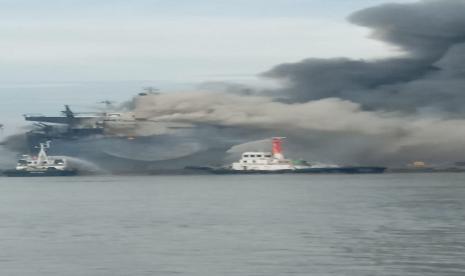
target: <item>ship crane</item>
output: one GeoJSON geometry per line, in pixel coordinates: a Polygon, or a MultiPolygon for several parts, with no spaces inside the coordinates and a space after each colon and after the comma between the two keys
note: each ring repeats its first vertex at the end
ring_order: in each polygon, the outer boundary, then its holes
{"type": "Polygon", "coordinates": [[[159,89],[152,87],[145,87],[143,88],[144,92],[139,93],[139,96],[156,95],[159,95],[160,93],[159,94],[159,89]]]}
{"type": "Polygon", "coordinates": [[[73,110],[72,112],[71,110],[69,106],[70,105],[65,105],[65,109],[64,111],[60,111],[68,118],[71,119],[75,117],[74,114],[73,110]]]}
{"type": "Polygon", "coordinates": [[[50,148],[50,146],[51,140],[50,142],[49,140],[44,143],[40,143],[39,145],[41,146],[35,148],[40,148],[37,158],[38,165],[39,164],[45,164],[49,162],[48,155],[47,157],[46,150],[50,148]]]}

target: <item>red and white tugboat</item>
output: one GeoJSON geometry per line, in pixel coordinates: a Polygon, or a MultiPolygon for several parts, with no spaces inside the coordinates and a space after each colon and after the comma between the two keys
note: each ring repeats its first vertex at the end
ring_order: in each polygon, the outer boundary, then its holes
{"type": "Polygon", "coordinates": [[[237,162],[232,163],[230,168],[232,171],[243,172],[271,172],[275,173],[280,172],[282,173],[294,171],[296,168],[292,161],[293,160],[286,159],[282,153],[282,139],[285,137],[274,137],[272,140],[272,152],[243,152],[241,159],[237,162]]]}
{"type": "Polygon", "coordinates": [[[208,171],[218,174],[271,174],[294,173],[304,173],[308,174],[325,173],[341,173],[350,174],[373,173],[383,173],[386,168],[382,167],[375,167],[367,166],[363,167],[357,166],[343,166],[323,164],[311,164],[305,161],[295,161],[284,157],[282,150],[282,139],[286,137],[274,137],[272,140],[272,152],[244,152],[238,162],[234,162],[230,166],[221,168],[212,168],[208,171]]]}

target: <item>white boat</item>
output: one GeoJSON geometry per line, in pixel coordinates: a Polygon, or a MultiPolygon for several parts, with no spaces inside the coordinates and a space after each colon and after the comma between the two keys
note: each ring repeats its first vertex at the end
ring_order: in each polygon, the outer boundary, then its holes
{"type": "Polygon", "coordinates": [[[286,159],[282,153],[282,139],[285,137],[274,137],[272,140],[272,152],[244,152],[241,157],[241,159],[237,162],[232,163],[231,170],[238,171],[261,171],[265,172],[282,171],[292,171],[298,169],[299,167],[303,168],[307,168],[311,167],[304,164],[298,165],[294,164],[292,160],[286,159]]]}
{"type": "Polygon", "coordinates": [[[76,175],[78,171],[69,168],[66,158],[61,156],[48,156],[46,150],[51,146],[49,141],[45,143],[40,143],[39,148],[40,148],[39,152],[37,156],[23,155],[18,161],[16,166],[14,170],[8,170],[4,172],[5,175],[10,176],[69,176],[76,175]]]}
{"type": "Polygon", "coordinates": [[[359,166],[352,166],[344,167],[332,164],[311,163],[311,164],[303,160],[297,161],[285,158],[282,151],[282,139],[286,137],[274,137],[272,140],[272,152],[244,152],[238,162],[234,162],[230,166],[221,168],[201,168],[204,170],[218,174],[266,174],[289,173],[306,173],[310,174],[321,173],[341,173],[350,174],[373,173],[381,173],[385,171],[385,167],[359,166]]]}

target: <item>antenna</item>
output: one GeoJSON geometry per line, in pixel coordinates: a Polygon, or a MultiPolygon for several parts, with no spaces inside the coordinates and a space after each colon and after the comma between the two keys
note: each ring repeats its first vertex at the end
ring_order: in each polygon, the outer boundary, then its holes
{"type": "Polygon", "coordinates": [[[37,160],[39,164],[45,163],[48,162],[48,157],[46,152],[47,151],[45,150],[50,148],[50,140],[48,140],[44,143],[39,143],[39,147],[37,148],[40,148],[39,152],[37,156],[37,160]]]}
{"type": "Polygon", "coordinates": [[[154,87],[148,86],[150,87],[144,87],[143,90],[150,94],[158,94],[159,89],[154,87]]]}
{"type": "Polygon", "coordinates": [[[51,141],[49,140],[48,140],[43,143],[39,143],[39,146],[35,146],[35,148],[47,149],[50,148],[51,141]]]}
{"type": "Polygon", "coordinates": [[[106,109],[109,109],[113,107],[113,103],[116,103],[113,101],[107,100],[103,100],[97,103],[104,104],[106,109]]]}

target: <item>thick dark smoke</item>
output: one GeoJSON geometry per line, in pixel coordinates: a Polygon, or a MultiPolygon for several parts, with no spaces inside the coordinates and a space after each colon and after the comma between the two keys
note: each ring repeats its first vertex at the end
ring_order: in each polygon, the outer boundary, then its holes
{"type": "MultiPolygon", "coordinates": [[[[233,95],[222,93],[213,94],[193,93],[186,95],[163,95],[148,101],[142,109],[146,116],[159,120],[214,124],[260,130],[288,137],[290,154],[297,154],[303,158],[341,163],[398,165],[418,159],[436,164],[465,159],[461,149],[465,146],[464,133],[465,121],[461,119],[465,114],[463,105],[465,98],[465,1],[424,1],[408,4],[388,4],[359,11],[350,16],[350,22],[370,28],[374,38],[399,47],[399,54],[394,57],[375,60],[353,60],[345,58],[323,59],[309,59],[296,63],[279,65],[262,75],[284,82],[282,88],[267,91],[260,96],[246,96],[242,93],[233,95]]],[[[235,85],[231,91],[236,92],[235,85]]]]}
{"type": "Polygon", "coordinates": [[[439,1],[424,1],[408,4],[387,4],[359,11],[350,16],[350,22],[370,28],[374,38],[399,47],[403,52],[400,57],[375,60],[352,60],[344,58],[326,59],[306,59],[301,62],[278,65],[264,74],[264,76],[286,81],[287,86],[273,93],[288,102],[305,102],[330,97],[336,97],[360,103],[365,110],[381,109],[408,112],[428,111],[435,112],[447,112],[451,115],[464,114],[463,102],[465,102],[465,70],[463,65],[465,60],[465,0],[441,0],[439,1]]]}
{"type": "Polygon", "coordinates": [[[374,37],[398,46],[408,52],[411,57],[423,59],[438,60],[449,50],[451,46],[465,42],[465,22],[464,18],[465,4],[464,0],[423,0],[423,1],[411,4],[387,4],[376,7],[366,9],[355,13],[350,16],[349,20],[354,23],[363,26],[372,28],[374,37]]]}

